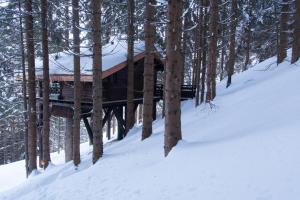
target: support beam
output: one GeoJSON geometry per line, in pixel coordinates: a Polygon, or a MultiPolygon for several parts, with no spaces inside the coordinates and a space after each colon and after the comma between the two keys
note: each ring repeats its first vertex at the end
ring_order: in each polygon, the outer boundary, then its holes
{"type": "Polygon", "coordinates": [[[93,133],[87,118],[85,117],[83,117],[83,120],[88,133],[90,144],[91,146],[93,143],[93,133]]]}
{"type": "Polygon", "coordinates": [[[126,124],[124,119],[123,116],[123,107],[121,106],[117,107],[116,106],[113,110],[115,116],[117,120],[118,126],[118,135],[117,139],[120,140],[124,138],[125,136],[125,128],[126,124]]]}
{"type": "Polygon", "coordinates": [[[112,120],[111,116],[111,112],[108,113],[107,128],[107,139],[110,140],[111,138],[111,118],[112,120]]]}

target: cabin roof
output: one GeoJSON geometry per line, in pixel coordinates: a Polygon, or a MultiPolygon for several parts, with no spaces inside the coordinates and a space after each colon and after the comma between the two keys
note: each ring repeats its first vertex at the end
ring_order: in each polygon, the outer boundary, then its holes
{"type": "MultiPolygon", "coordinates": [[[[113,39],[110,43],[102,47],[102,55],[103,53],[102,62],[102,78],[105,78],[127,66],[127,42],[124,40],[113,39]]],[[[61,52],[49,55],[49,69],[50,79],[53,81],[73,81],[73,54],[69,51],[61,52]]],[[[92,81],[92,61],[93,63],[92,55],[92,51],[89,49],[81,48],[81,57],[80,61],[81,67],[81,81],[92,81]]],[[[136,41],[134,44],[134,61],[136,62],[144,57],[144,52],[145,48],[144,41],[136,41]]],[[[42,79],[43,75],[43,62],[42,58],[36,58],[36,74],[38,79],[42,79]]]]}

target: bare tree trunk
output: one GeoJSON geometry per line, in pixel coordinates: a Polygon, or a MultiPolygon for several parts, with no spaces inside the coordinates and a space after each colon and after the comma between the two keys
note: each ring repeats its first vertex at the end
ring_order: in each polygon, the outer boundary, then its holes
{"type": "Polygon", "coordinates": [[[221,50],[221,56],[220,69],[221,73],[220,71],[220,81],[222,81],[224,77],[224,70],[225,54],[225,27],[223,24],[222,29],[222,35],[221,50]]]}
{"type": "Polygon", "coordinates": [[[195,49],[196,53],[195,51],[195,76],[196,94],[195,105],[196,107],[199,106],[200,102],[200,74],[202,59],[201,54],[202,56],[202,47],[203,49],[202,40],[202,26],[201,28],[203,21],[202,23],[203,17],[203,7],[202,9],[203,4],[203,0],[201,0],[199,8],[197,12],[198,22],[198,26],[196,30],[195,28],[195,36],[196,40],[195,49]]]}
{"type": "Polygon", "coordinates": [[[210,36],[208,52],[208,59],[207,78],[207,87],[206,102],[208,102],[212,101],[214,97],[213,90],[214,78],[215,80],[214,73],[216,68],[217,62],[217,40],[218,20],[218,1],[216,0],[211,0],[210,3],[210,13],[209,26],[210,36]]]}
{"type": "Polygon", "coordinates": [[[30,175],[37,167],[36,158],[37,154],[36,150],[37,146],[36,115],[36,94],[35,71],[35,65],[34,44],[33,27],[32,4],[32,0],[26,0],[25,3],[26,19],[25,17],[26,37],[27,54],[28,70],[28,97],[29,95],[28,102],[28,115],[29,119],[28,124],[28,157],[29,155],[28,162],[28,171],[30,175]]]}
{"type": "Polygon", "coordinates": [[[294,26],[293,37],[292,52],[292,56],[291,63],[294,63],[299,59],[300,55],[300,0],[296,0],[296,12],[294,16],[294,21],[293,28],[294,26]]]}
{"type": "Polygon", "coordinates": [[[128,34],[127,38],[128,42],[128,62],[127,91],[127,99],[126,120],[126,135],[130,129],[134,126],[134,101],[133,103],[134,95],[134,0],[128,0],[128,34]]]}
{"type": "Polygon", "coordinates": [[[287,0],[282,0],[281,6],[282,4],[281,10],[280,25],[279,44],[278,51],[277,64],[279,64],[283,62],[287,55],[288,41],[288,23],[289,1],[287,0]]]}
{"type": "Polygon", "coordinates": [[[20,36],[21,56],[22,74],[23,81],[22,84],[23,104],[23,106],[24,112],[23,110],[25,128],[24,139],[25,160],[25,164],[26,176],[27,178],[29,174],[28,171],[28,125],[27,106],[27,85],[26,87],[27,82],[26,78],[25,59],[24,45],[23,30],[23,26],[21,14],[21,4],[20,0],[18,2],[19,15],[20,15],[19,19],[20,27],[20,36]]]}
{"type": "Polygon", "coordinates": [[[65,162],[71,161],[73,157],[73,119],[71,118],[66,118],[66,123],[65,138],[64,143],[65,141],[65,162]]]}
{"type": "Polygon", "coordinates": [[[70,48],[69,39],[69,27],[70,29],[69,22],[70,19],[69,14],[69,0],[65,0],[64,10],[65,22],[65,31],[64,29],[65,44],[64,49],[68,50],[70,48]]]}
{"type": "Polygon", "coordinates": [[[102,65],[102,56],[101,33],[101,12],[102,0],[91,0],[92,20],[92,25],[93,47],[93,114],[92,112],[93,118],[92,122],[93,138],[93,163],[96,163],[99,158],[103,156],[103,144],[102,121],[102,65]]]}
{"type": "MultiPolygon", "coordinates": [[[[40,168],[43,168],[43,134],[42,135],[43,129],[43,103],[39,102],[38,105],[38,119],[37,126],[38,144],[38,153],[39,161],[38,163],[40,168]]],[[[38,94],[39,98],[43,98],[43,85],[42,81],[38,81],[38,94]]]]}
{"type": "Polygon", "coordinates": [[[180,67],[181,62],[180,60],[182,55],[181,48],[182,21],[181,17],[182,13],[182,0],[168,0],[168,13],[167,36],[166,61],[166,77],[165,98],[166,102],[165,113],[165,137],[164,142],[165,156],[167,156],[171,149],[176,145],[178,141],[182,139],[181,130],[181,108],[180,104],[181,98],[181,65],[180,67]]]}
{"type": "Polygon", "coordinates": [[[227,82],[227,86],[228,88],[231,84],[232,80],[232,76],[234,72],[235,58],[235,38],[236,34],[237,18],[237,2],[236,0],[232,0],[231,3],[231,13],[230,32],[230,39],[229,52],[229,56],[228,60],[226,64],[227,75],[228,77],[227,82]]]}
{"type": "Polygon", "coordinates": [[[43,157],[44,167],[45,169],[48,165],[49,160],[50,162],[50,148],[49,143],[50,123],[50,118],[49,113],[50,115],[49,104],[49,82],[50,84],[49,75],[49,68],[48,37],[48,30],[47,9],[47,0],[41,0],[41,15],[42,21],[41,19],[42,25],[42,37],[43,59],[43,141],[43,157]]]}
{"type": "Polygon", "coordinates": [[[207,6],[208,8],[209,4],[208,0],[204,0],[203,2],[204,10],[204,15],[202,27],[203,31],[202,29],[202,59],[201,78],[201,88],[200,103],[202,103],[204,102],[205,92],[205,82],[206,78],[207,62],[207,50],[208,46],[207,41],[207,23],[209,18],[207,6]]]}
{"type": "Polygon", "coordinates": [[[74,64],[74,112],[73,121],[74,119],[73,128],[73,157],[74,165],[77,166],[80,164],[80,122],[81,116],[80,118],[81,112],[81,92],[80,71],[80,40],[79,19],[79,1],[77,0],[72,0],[72,7],[73,17],[72,21],[73,29],[73,38],[74,64]]]}
{"type": "Polygon", "coordinates": [[[152,132],[153,112],[153,99],[154,93],[153,95],[154,87],[154,40],[155,28],[154,26],[155,8],[153,5],[157,4],[155,0],[147,0],[146,3],[146,12],[145,35],[145,49],[144,72],[144,88],[143,111],[143,119],[142,140],[143,140],[151,136],[152,132]]]}

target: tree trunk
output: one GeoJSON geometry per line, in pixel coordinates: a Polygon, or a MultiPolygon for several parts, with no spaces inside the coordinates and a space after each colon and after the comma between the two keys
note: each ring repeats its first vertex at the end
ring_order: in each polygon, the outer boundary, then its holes
{"type": "Polygon", "coordinates": [[[203,2],[204,8],[204,15],[202,27],[202,48],[203,48],[202,53],[202,59],[201,78],[201,88],[200,103],[202,103],[204,102],[205,92],[205,82],[206,78],[207,62],[207,50],[208,46],[207,39],[207,23],[209,18],[207,6],[208,8],[209,4],[208,0],[204,0],[203,2]]]}
{"type": "Polygon", "coordinates": [[[300,0],[296,0],[296,12],[294,16],[294,21],[293,28],[294,26],[293,37],[292,52],[292,56],[291,63],[294,63],[299,59],[300,55],[300,0]]]}
{"type": "Polygon", "coordinates": [[[182,18],[181,20],[182,12],[182,0],[168,0],[168,13],[167,36],[166,61],[166,71],[165,102],[166,100],[165,109],[165,137],[164,142],[165,156],[167,156],[171,149],[176,145],[178,141],[182,139],[181,130],[181,110],[180,106],[181,96],[180,92],[181,88],[181,62],[180,60],[182,55],[181,48],[182,18]]]}
{"type": "Polygon", "coordinates": [[[50,83],[49,76],[49,63],[48,42],[48,32],[47,11],[47,0],[41,0],[41,15],[42,21],[41,19],[42,25],[42,38],[43,60],[43,140],[42,138],[43,144],[43,157],[44,167],[45,169],[48,165],[49,160],[50,162],[50,148],[49,144],[50,122],[50,118],[49,113],[50,115],[49,104],[49,81],[50,83]]]}
{"type": "Polygon", "coordinates": [[[64,10],[65,22],[65,31],[64,29],[65,44],[64,49],[67,50],[68,50],[70,46],[69,41],[69,26],[70,28],[69,23],[70,18],[69,15],[69,0],[65,0],[64,10]]]}
{"type": "Polygon", "coordinates": [[[281,6],[282,4],[281,11],[280,24],[279,43],[278,51],[277,64],[279,64],[283,62],[287,55],[288,41],[288,24],[289,0],[282,0],[281,6]]]}
{"type": "Polygon", "coordinates": [[[74,165],[77,166],[80,164],[80,126],[81,104],[81,92],[80,71],[80,40],[79,19],[79,1],[77,0],[72,0],[72,9],[73,17],[72,21],[73,31],[73,41],[74,63],[74,112],[73,121],[74,119],[73,128],[73,157],[74,165]]]}
{"type": "MultiPolygon", "coordinates": [[[[37,124],[38,142],[38,147],[39,167],[42,168],[43,168],[43,134],[43,103],[38,103],[38,120],[37,124]]],[[[38,94],[39,98],[43,98],[43,83],[42,81],[38,81],[38,94]]]]}
{"type": "Polygon", "coordinates": [[[202,40],[202,27],[203,13],[203,7],[202,9],[203,4],[203,0],[201,0],[197,15],[198,19],[198,26],[196,30],[195,28],[195,36],[196,40],[195,49],[195,72],[195,76],[196,94],[195,105],[196,107],[199,106],[200,102],[200,74],[202,59],[201,54],[202,56],[202,47],[203,49],[202,40]]]}
{"type": "Polygon", "coordinates": [[[220,71],[221,71],[220,74],[220,81],[222,81],[224,77],[224,69],[225,55],[226,51],[225,50],[225,27],[226,26],[222,25],[222,35],[221,50],[221,56],[220,71]]]}
{"type": "Polygon", "coordinates": [[[218,1],[216,0],[211,0],[210,3],[210,14],[209,25],[210,37],[208,51],[208,59],[207,78],[207,87],[206,102],[208,102],[212,101],[214,97],[213,94],[214,75],[217,63],[217,40],[218,20],[218,1]]]}
{"type": "Polygon", "coordinates": [[[65,162],[71,161],[73,157],[73,119],[71,118],[66,118],[66,122],[65,135],[65,162]]]}
{"type": "Polygon", "coordinates": [[[27,178],[29,174],[28,171],[28,119],[27,112],[24,111],[27,111],[27,88],[26,83],[27,85],[26,75],[25,56],[24,44],[23,31],[23,26],[21,14],[21,4],[20,0],[18,2],[19,15],[20,15],[19,19],[20,27],[20,44],[21,50],[20,48],[21,53],[21,57],[22,73],[23,82],[22,83],[23,104],[24,114],[24,122],[25,126],[24,135],[24,141],[25,159],[25,164],[26,176],[27,178]]]}
{"type": "Polygon", "coordinates": [[[126,135],[130,129],[134,126],[134,101],[133,103],[134,95],[134,0],[128,0],[128,33],[127,37],[128,43],[128,66],[127,87],[127,99],[126,120],[126,135]]]}
{"type": "Polygon", "coordinates": [[[229,52],[229,56],[228,60],[226,64],[227,76],[228,76],[227,83],[227,87],[229,87],[230,86],[232,81],[231,81],[233,73],[234,73],[235,57],[235,40],[237,21],[237,2],[236,0],[232,0],[231,3],[231,13],[230,32],[230,39],[229,52]]]}
{"type": "Polygon", "coordinates": [[[154,87],[154,41],[155,27],[154,28],[155,7],[151,5],[153,5],[157,4],[155,0],[147,0],[146,3],[146,12],[145,35],[145,49],[144,72],[144,84],[143,115],[143,119],[142,140],[143,140],[147,138],[152,134],[153,110],[153,99],[154,93],[153,95],[154,87]]]}
{"type": "Polygon", "coordinates": [[[93,112],[92,114],[93,118],[92,122],[93,138],[93,163],[96,163],[99,158],[103,156],[103,148],[102,117],[102,61],[102,56],[101,33],[101,10],[102,0],[91,0],[92,20],[92,26],[93,48],[93,112]]]}
{"type": "Polygon", "coordinates": [[[25,0],[25,9],[26,15],[25,19],[26,35],[27,56],[28,70],[28,115],[29,119],[28,124],[28,157],[29,155],[28,162],[28,170],[29,174],[34,171],[37,167],[36,158],[37,154],[36,150],[37,146],[36,115],[36,99],[35,66],[34,44],[33,27],[32,4],[32,0],[25,0]]]}

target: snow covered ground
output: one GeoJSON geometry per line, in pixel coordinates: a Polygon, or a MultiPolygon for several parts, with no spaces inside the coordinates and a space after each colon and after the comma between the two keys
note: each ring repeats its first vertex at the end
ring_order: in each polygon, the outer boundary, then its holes
{"type": "Polygon", "coordinates": [[[234,75],[233,84],[229,89],[225,88],[225,81],[218,84],[217,90],[218,94],[212,105],[202,105],[195,110],[193,101],[184,102],[182,108],[182,119],[183,139],[172,151],[166,159],[163,155],[163,140],[164,124],[163,120],[157,120],[154,124],[154,135],[147,140],[141,141],[141,127],[135,127],[124,140],[105,144],[105,156],[95,165],[91,166],[91,148],[85,143],[82,150],[82,163],[77,171],[70,162],[63,165],[63,154],[54,156],[52,166],[41,174],[33,176],[26,181],[23,174],[24,166],[23,162],[14,163],[0,167],[0,200],[32,200],[36,199],[51,200],[59,200],[70,199],[75,200],[94,199],[117,200],[152,200],[156,199],[163,200],[198,199],[209,200],[294,200],[300,197],[300,100],[300,61],[294,65],[286,63],[276,66],[276,58],[271,58],[243,73],[234,75]],[[7,182],[13,188],[5,191],[7,182]],[[21,184],[14,187],[13,181],[21,184]]]}

